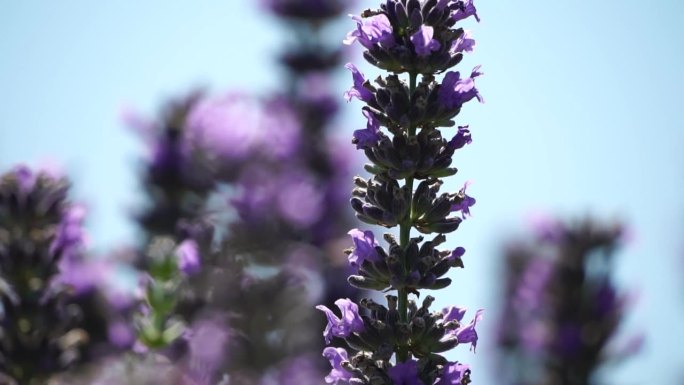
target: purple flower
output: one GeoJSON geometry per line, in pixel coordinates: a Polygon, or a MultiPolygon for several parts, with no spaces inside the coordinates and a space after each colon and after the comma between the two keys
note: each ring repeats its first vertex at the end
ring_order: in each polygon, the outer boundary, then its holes
{"type": "Polygon", "coordinates": [[[335,301],[335,305],[341,310],[342,317],[338,318],[330,309],[322,305],[316,306],[316,309],[323,311],[327,317],[328,323],[323,334],[325,338],[326,344],[329,344],[333,336],[343,338],[348,336],[354,332],[360,332],[364,330],[364,324],[358,312],[358,306],[348,298],[346,299],[339,299],[335,301]]]}
{"type": "Polygon", "coordinates": [[[379,244],[375,241],[373,232],[369,230],[365,231],[362,231],[358,229],[352,229],[347,233],[351,236],[354,243],[354,248],[352,253],[348,257],[350,265],[354,267],[362,265],[364,261],[368,260],[372,262],[375,262],[379,260],[379,256],[375,248],[379,244]]]}
{"type": "Polygon", "coordinates": [[[64,262],[71,261],[75,259],[79,250],[82,248],[87,241],[87,236],[83,228],[83,224],[86,214],[86,208],[81,205],[74,205],[65,211],[58,227],[56,235],[50,246],[50,252],[54,254],[59,252],[63,254],[62,261],[64,262]]]}
{"type": "Polygon", "coordinates": [[[248,155],[260,138],[258,129],[262,112],[258,103],[254,100],[246,96],[237,94],[229,94],[221,97],[208,97],[201,100],[193,107],[187,118],[188,135],[191,142],[201,148],[209,151],[211,155],[224,159],[231,160],[241,159],[248,155]]]}
{"type": "Polygon", "coordinates": [[[184,274],[189,275],[195,274],[200,270],[201,264],[198,245],[193,239],[185,239],[176,249],[176,254],[178,258],[178,265],[180,269],[184,274]]]}
{"type": "Polygon", "coordinates": [[[459,149],[463,147],[467,144],[471,144],[472,140],[470,132],[468,129],[469,126],[459,126],[456,135],[448,142],[447,147],[450,149],[455,150],[459,149]]]}
{"type": "Polygon", "coordinates": [[[388,370],[388,374],[392,381],[394,385],[423,385],[423,383],[418,377],[418,371],[417,362],[413,360],[408,360],[410,361],[396,363],[395,365],[388,370]]]}
{"type": "Polygon", "coordinates": [[[451,71],[446,74],[440,87],[438,94],[438,99],[441,105],[448,109],[454,109],[459,108],[465,103],[476,97],[481,103],[485,102],[475,87],[474,79],[483,74],[479,72],[480,65],[473,69],[470,77],[465,79],[460,79],[460,72],[456,71],[456,72],[451,71]]]}
{"type": "Polygon", "coordinates": [[[462,257],[465,253],[465,248],[461,247],[456,247],[452,252],[447,258],[450,262],[462,267],[463,266],[462,257]]]}
{"type": "Polygon", "coordinates": [[[22,194],[28,194],[33,188],[37,180],[37,176],[28,166],[24,165],[18,165],[13,170],[17,179],[18,184],[22,194]]]}
{"type": "Polygon", "coordinates": [[[385,14],[379,14],[366,18],[362,18],[358,16],[350,15],[357,23],[357,28],[349,32],[343,42],[347,45],[350,45],[357,41],[363,46],[368,49],[372,48],[376,45],[380,45],[386,48],[391,48],[396,44],[394,39],[392,27],[389,20],[385,14]]]}
{"type": "Polygon", "coordinates": [[[380,131],[380,123],[375,117],[373,113],[369,111],[364,109],[363,114],[367,119],[367,125],[365,129],[355,130],[353,134],[353,143],[355,143],[357,149],[367,149],[371,147],[380,140],[379,129],[380,131]]]}
{"type": "Polygon", "coordinates": [[[451,306],[442,310],[443,318],[444,323],[448,322],[453,321],[461,322],[467,310],[466,308],[460,308],[455,306],[451,306]]]}
{"type": "Polygon", "coordinates": [[[444,366],[442,375],[434,381],[434,385],[461,385],[465,379],[469,376],[470,369],[468,365],[455,362],[451,362],[444,366]]]}
{"type": "Polygon", "coordinates": [[[466,190],[471,183],[470,181],[465,183],[463,188],[459,191],[458,195],[462,196],[462,200],[457,204],[453,204],[451,208],[451,212],[456,212],[460,211],[463,219],[471,215],[469,209],[476,203],[476,199],[467,195],[466,190]]]}
{"type": "Polygon", "coordinates": [[[459,38],[454,41],[451,46],[450,53],[454,54],[464,52],[472,52],[476,45],[476,41],[472,37],[471,31],[465,29],[459,38]]]}
{"type": "MultiPolygon", "coordinates": [[[[482,318],[483,309],[479,309],[476,313],[474,318],[468,325],[462,326],[455,330],[449,331],[449,334],[457,337],[459,343],[470,343],[472,351],[475,351],[478,339],[477,333],[475,329],[477,322],[481,320],[482,318]]],[[[455,311],[448,311],[444,318],[444,322],[451,320],[456,320],[460,322],[462,320],[466,310],[465,308],[460,309],[454,307],[455,311]]]]}
{"type": "Polygon", "coordinates": [[[121,320],[117,320],[109,323],[107,330],[108,339],[111,344],[119,348],[128,348],[132,346],[136,338],[135,333],[133,329],[128,323],[121,320]]]}
{"type": "Polygon", "coordinates": [[[441,44],[437,40],[433,39],[434,27],[422,25],[419,30],[410,37],[410,39],[414,46],[416,54],[421,57],[428,56],[432,51],[436,51],[441,48],[441,44]]]}
{"type": "Polygon", "coordinates": [[[372,92],[366,88],[365,88],[364,84],[366,80],[364,76],[353,63],[349,63],[344,66],[352,72],[354,84],[352,88],[344,93],[345,99],[349,102],[354,97],[355,97],[362,101],[367,102],[371,101],[374,97],[372,92]]]}
{"type": "Polygon", "coordinates": [[[296,226],[303,227],[311,226],[321,218],[321,214],[324,210],[324,197],[320,189],[310,177],[301,172],[292,172],[279,176],[279,182],[277,185],[276,195],[278,212],[289,222],[296,226]]]}
{"type": "Polygon", "coordinates": [[[275,98],[265,102],[261,111],[261,128],[263,128],[261,136],[261,148],[267,156],[282,160],[289,160],[298,153],[300,147],[301,137],[301,124],[290,102],[283,98],[275,98]]]}
{"type": "Polygon", "coordinates": [[[473,3],[473,0],[459,0],[459,7],[451,16],[454,21],[459,21],[467,18],[471,16],[474,16],[478,23],[481,20],[477,14],[477,11],[473,3]]]}
{"type": "Polygon", "coordinates": [[[327,347],[323,350],[323,356],[328,359],[332,367],[330,372],[325,378],[326,383],[337,385],[339,381],[348,382],[352,377],[352,373],[341,366],[343,361],[348,361],[348,354],[345,349],[341,348],[327,347]]]}
{"type": "Polygon", "coordinates": [[[188,342],[190,357],[195,361],[202,364],[201,366],[205,369],[212,371],[216,369],[226,357],[225,348],[229,341],[230,333],[226,328],[225,324],[219,317],[196,320],[193,324],[187,331],[185,337],[188,342]]]}

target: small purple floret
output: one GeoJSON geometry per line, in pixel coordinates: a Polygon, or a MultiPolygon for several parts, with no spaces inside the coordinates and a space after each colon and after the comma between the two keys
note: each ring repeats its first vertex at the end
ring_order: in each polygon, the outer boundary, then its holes
{"type": "MultiPolygon", "coordinates": [[[[459,343],[471,343],[471,349],[474,351],[477,345],[478,337],[477,333],[475,329],[477,322],[482,319],[483,309],[479,309],[476,313],[474,318],[469,324],[464,326],[462,325],[458,328],[454,330],[450,330],[448,334],[457,337],[459,343]]],[[[450,307],[442,310],[443,318],[443,322],[456,321],[461,322],[466,312],[466,308],[450,307]]]]}
{"type": "Polygon", "coordinates": [[[331,342],[333,336],[337,337],[344,338],[355,332],[360,332],[364,330],[364,324],[358,312],[358,305],[348,299],[339,299],[334,303],[341,311],[342,317],[338,318],[330,309],[325,306],[321,305],[316,306],[316,309],[323,311],[327,317],[328,323],[323,333],[327,345],[331,342]]]}
{"type": "Polygon", "coordinates": [[[353,134],[353,143],[355,143],[357,149],[367,149],[371,147],[380,140],[379,129],[380,131],[380,123],[375,117],[373,113],[367,110],[363,110],[363,114],[367,119],[367,125],[365,129],[355,130],[353,134]]]}
{"type": "Polygon", "coordinates": [[[458,21],[463,20],[471,16],[474,16],[477,22],[480,22],[480,18],[477,14],[477,11],[474,5],[473,0],[461,0],[459,7],[451,16],[454,21],[458,21]]]}
{"type": "Polygon", "coordinates": [[[193,239],[186,239],[177,247],[176,252],[178,259],[178,265],[183,274],[190,275],[197,273],[200,269],[201,265],[198,245],[193,239]]]}
{"type": "Polygon", "coordinates": [[[357,98],[362,101],[367,102],[371,101],[374,97],[372,92],[366,88],[365,88],[364,84],[366,80],[363,74],[358,69],[353,63],[349,63],[344,66],[351,71],[353,76],[353,87],[344,93],[345,99],[349,102],[353,97],[357,98]]]}
{"type": "Polygon", "coordinates": [[[433,39],[434,31],[434,27],[422,25],[419,30],[410,37],[410,39],[414,46],[416,54],[420,57],[424,57],[430,55],[431,52],[439,50],[441,48],[441,44],[437,40],[433,39]]]}
{"type": "Polygon", "coordinates": [[[343,361],[348,361],[348,354],[345,349],[341,348],[327,347],[323,350],[323,356],[328,359],[332,367],[330,372],[325,378],[326,383],[337,385],[341,381],[347,383],[352,377],[352,373],[341,366],[343,361]]]}
{"type": "Polygon", "coordinates": [[[357,22],[357,28],[349,32],[343,42],[347,45],[350,45],[357,41],[366,49],[370,49],[377,45],[387,48],[393,47],[396,43],[394,39],[392,27],[389,20],[385,14],[380,14],[365,18],[353,15],[349,15],[357,22]]]}
{"type": "Polygon", "coordinates": [[[467,374],[470,369],[468,365],[455,362],[451,362],[444,366],[442,375],[434,383],[434,385],[461,385],[467,374]]]}
{"type": "Polygon", "coordinates": [[[368,260],[372,262],[375,262],[379,260],[379,256],[375,248],[379,244],[375,241],[373,232],[369,230],[363,231],[356,229],[352,229],[347,233],[351,236],[354,243],[354,248],[352,253],[348,257],[350,266],[356,267],[362,265],[364,261],[368,260]]]}
{"type": "Polygon", "coordinates": [[[461,36],[453,42],[450,51],[453,54],[464,52],[472,52],[476,45],[476,41],[472,37],[471,31],[465,30],[461,36]]]}
{"type": "Polygon", "coordinates": [[[463,188],[459,191],[459,195],[461,195],[464,197],[460,203],[452,205],[451,212],[459,212],[460,210],[463,219],[471,215],[470,211],[470,207],[471,207],[476,203],[476,199],[467,195],[466,190],[471,183],[470,181],[465,183],[463,188]]]}
{"type": "Polygon", "coordinates": [[[467,144],[471,144],[472,142],[471,134],[468,128],[469,126],[459,126],[456,134],[448,143],[448,147],[453,150],[459,149],[463,147],[467,144]]]}
{"type": "Polygon", "coordinates": [[[464,104],[476,97],[481,103],[485,102],[475,87],[474,79],[482,74],[479,70],[481,66],[477,66],[473,70],[470,77],[462,80],[459,72],[448,72],[445,76],[439,90],[438,99],[441,105],[448,109],[454,109],[459,108],[464,104]]]}

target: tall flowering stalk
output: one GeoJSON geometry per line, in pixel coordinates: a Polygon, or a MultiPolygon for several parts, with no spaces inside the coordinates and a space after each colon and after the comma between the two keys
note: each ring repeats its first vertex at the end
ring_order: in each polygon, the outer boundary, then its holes
{"type": "Polygon", "coordinates": [[[473,82],[481,74],[477,66],[468,77],[448,70],[460,62],[464,52],[472,51],[475,44],[469,32],[455,25],[470,16],[479,19],[471,0],[388,0],[375,10],[368,10],[353,18],[357,25],[344,41],[348,44],[357,42],[365,48],[364,57],[370,64],[392,73],[370,83],[353,63],[346,66],[353,74],[353,87],[344,94],[347,99],[357,98],[365,104],[362,110],[367,120],[367,127],[353,132],[353,143],[364,152],[370,162],[365,168],[373,176],[367,180],[356,176],[351,204],[358,218],[366,223],[390,228],[399,227],[399,240],[387,233],[384,237],[390,248],[381,247],[372,231],[355,229],[349,231],[355,246],[348,250],[349,265],[356,271],[347,279],[351,285],[360,289],[397,292],[387,295],[387,307],[366,298],[357,304],[347,298],[336,301],[341,317],[325,306],[318,307],[327,316],[328,324],[324,332],[325,341],[329,343],[335,338],[343,339],[350,350],[328,346],[323,353],[333,367],[325,382],[361,384],[465,384],[470,382],[470,368],[465,364],[447,361],[441,354],[461,344],[470,344],[474,350],[478,339],[475,326],[482,317],[482,310],[477,311],[469,324],[464,322],[465,309],[452,306],[437,312],[430,312],[429,307],[435,298],[427,295],[421,305],[409,299],[409,294],[420,296],[420,290],[435,290],[447,287],[452,281],[444,275],[453,267],[462,267],[463,247],[448,251],[437,248],[446,241],[445,234],[455,231],[476,201],[466,194],[466,185],[459,192],[439,194],[442,178],[454,175],[457,170],[451,166],[453,153],[472,141],[467,125],[452,128],[463,104],[473,99],[482,100],[473,82]],[[425,235],[436,234],[427,242],[423,236],[412,237],[412,228],[425,235]],[[439,81],[435,76],[446,71],[444,77],[439,81]],[[367,310],[359,313],[359,305],[367,310]]]}
{"type": "Polygon", "coordinates": [[[69,183],[67,179],[45,171],[36,171],[24,166],[19,166],[0,176],[0,383],[25,385],[44,384],[52,376],[96,356],[95,350],[106,340],[106,322],[93,298],[81,297],[92,283],[91,278],[93,271],[87,271],[83,260],[84,231],[82,225],[84,209],[67,201],[69,183]]]}
{"type": "Polygon", "coordinates": [[[624,231],[621,226],[602,224],[589,220],[568,224],[546,219],[538,229],[536,237],[530,242],[515,242],[506,249],[506,273],[505,300],[500,327],[501,367],[508,384],[574,385],[603,383],[597,376],[605,363],[628,357],[639,348],[641,337],[636,337],[621,346],[616,343],[615,335],[619,330],[626,308],[626,296],[619,294],[612,278],[614,255],[621,243],[624,231]]]}

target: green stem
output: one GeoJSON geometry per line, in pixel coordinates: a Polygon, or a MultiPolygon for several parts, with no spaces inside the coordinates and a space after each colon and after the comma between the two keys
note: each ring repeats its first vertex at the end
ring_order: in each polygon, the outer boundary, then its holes
{"type": "MultiPolygon", "coordinates": [[[[411,219],[413,209],[412,205],[413,185],[414,177],[406,177],[405,185],[409,192],[409,201],[410,207],[408,217],[400,225],[400,246],[404,251],[409,243],[412,224],[411,219]]],[[[398,310],[401,322],[408,323],[408,291],[404,288],[398,289],[398,310]]],[[[416,86],[417,74],[413,72],[409,74],[409,93],[410,101],[409,105],[413,106],[413,98],[416,86]]],[[[399,346],[397,350],[397,362],[403,362],[409,359],[409,354],[406,346],[399,346]]],[[[408,134],[409,138],[415,136],[417,127],[410,123],[408,130],[408,134]]],[[[405,275],[408,268],[405,258],[402,258],[402,264],[405,275]]]]}

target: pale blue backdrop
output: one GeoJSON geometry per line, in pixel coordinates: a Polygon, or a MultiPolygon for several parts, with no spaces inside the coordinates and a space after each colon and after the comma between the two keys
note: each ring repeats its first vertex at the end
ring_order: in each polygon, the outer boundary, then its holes
{"type": "MultiPolygon", "coordinates": [[[[684,2],[672,0],[610,0],[590,2],[483,0],[478,5],[483,22],[469,25],[478,41],[476,52],[465,60],[463,71],[480,62],[486,75],[477,81],[488,103],[465,107],[461,123],[470,123],[475,142],[456,158],[460,171],[452,190],[468,179],[475,180],[469,191],[478,199],[471,218],[456,234],[453,243],[467,247],[466,269],[456,274],[456,283],[439,302],[487,308],[478,354],[459,352],[457,357],[474,365],[475,384],[497,384],[497,375],[486,359],[491,353],[496,310],[500,242],[523,225],[529,211],[579,216],[589,213],[626,220],[633,232],[633,239],[622,254],[618,273],[622,286],[637,298],[624,335],[645,332],[647,343],[639,357],[607,374],[611,384],[681,384],[684,360],[684,168],[682,111],[684,107],[684,35],[680,28],[684,2]]],[[[99,2],[72,0],[53,2],[0,0],[0,168],[24,161],[34,164],[57,159],[76,180],[76,196],[91,208],[89,227],[95,248],[104,251],[130,243],[134,233],[127,214],[139,199],[133,166],[141,148],[119,121],[119,110],[129,104],[151,114],[161,100],[198,85],[265,92],[280,86],[271,51],[282,46],[283,36],[276,22],[246,1],[133,1],[99,2]]],[[[342,123],[344,136],[364,124],[356,103],[346,105],[342,123]]],[[[364,0],[358,9],[374,6],[375,2],[364,0]]],[[[348,75],[342,75],[339,85],[346,88],[348,75]]]]}

